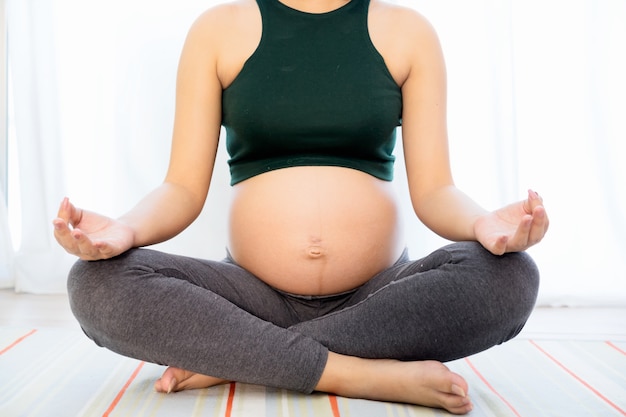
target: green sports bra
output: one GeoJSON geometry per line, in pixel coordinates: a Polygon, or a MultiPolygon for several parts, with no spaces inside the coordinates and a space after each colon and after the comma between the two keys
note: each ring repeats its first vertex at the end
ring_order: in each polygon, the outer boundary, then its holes
{"type": "Polygon", "coordinates": [[[401,124],[402,100],[401,92],[369,37],[367,19],[369,0],[353,0],[335,11],[319,14],[306,13],[291,8],[275,0],[257,0],[261,12],[263,28],[260,44],[230,86],[222,92],[222,123],[226,131],[226,147],[230,157],[231,186],[266,171],[296,166],[338,166],[360,170],[386,181],[392,181],[397,126],[401,124]]]}

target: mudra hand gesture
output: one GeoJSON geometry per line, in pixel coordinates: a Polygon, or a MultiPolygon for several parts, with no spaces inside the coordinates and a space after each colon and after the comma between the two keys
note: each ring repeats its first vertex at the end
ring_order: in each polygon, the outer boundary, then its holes
{"type": "Polygon", "coordinates": [[[92,212],[76,208],[67,198],[62,201],[57,218],[53,219],[54,235],[59,244],[69,253],[77,256],[84,260],[95,260],[111,258],[125,252],[133,246],[133,231],[129,226],[120,221],[92,212]]]}
{"type": "Polygon", "coordinates": [[[523,251],[542,240],[549,226],[549,220],[541,198],[536,192],[529,190],[527,199],[511,204],[482,216],[475,222],[474,229],[477,240],[487,249],[494,254],[499,255],[509,252],[516,252],[523,251]]]}

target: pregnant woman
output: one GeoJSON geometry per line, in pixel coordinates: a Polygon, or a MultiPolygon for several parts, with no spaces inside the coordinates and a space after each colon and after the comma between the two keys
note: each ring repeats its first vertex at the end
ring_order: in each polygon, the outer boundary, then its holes
{"type": "Polygon", "coordinates": [[[175,119],[170,164],[163,183],[117,220],[76,207],[65,198],[53,223],[57,240],[67,251],[79,257],[67,280],[71,307],[86,334],[98,344],[123,355],[169,366],[155,386],[161,393],[206,387],[232,380],[305,392],[322,391],[350,397],[414,403],[464,414],[472,409],[466,381],[442,363],[482,351],[517,336],[535,305],[539,278],[537,268],[524,250],[543,239],[549,222],[540,196],[531,190],[525,199],[491,212],[482,208],[454,186],[449,163],[446,124],[446,86],[444,62],[436,34],[427,21],[416,11],[376,0],[241,0],[212,8],[201,15],[190,29],[179,63],[175,119]],[[142,248],[172,238],[189,226],[201,212],[210,186],[221,126],[225,126],[233,195],[230,205],[228,254],[221,262],[180,256],[142,248]],[[409,260],[392,185],[396,130],[401,128],[410,194],[416,215],[432,231],[454,242],[418,260],[409,260]]]}

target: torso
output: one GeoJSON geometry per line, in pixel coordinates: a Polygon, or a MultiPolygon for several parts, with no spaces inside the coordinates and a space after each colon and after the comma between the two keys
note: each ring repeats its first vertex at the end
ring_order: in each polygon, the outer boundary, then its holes
{"type": "MultiPolygon", "coordinates": [[[[391,184],[356,170],[336,167],[307,166],[280,169],[255,176],[234,186],[229,223],[230,240],[229,249],[235,261],[273,287],[295,294],[317,295],[338,293],[358,287],[399,258],[404,246],[397,205],[391,184]]],[[[234,80],[244,63],[257,47],[261,34],[261,19],[255,0],[237,3],[237,24],[233,25],[233,36],[226,36],[217,70],[224,89],[234,80]]],[[[401,85],[409,72],[402,60],[398,45],[392,41],[390,20],[385,8],[372,0],[369,21],[371,38],[397,83],[401,85]]],[[[284,2],[294,8],[298,8],[298,1],[284,2]]],[[[335,6],[339,7],[346,2],[337,1],[335,6]]],[[[325,10],[309,10],[309,12],[322,12],[325,10]]]]}
{"type": "Polygon", "coordinates": [[[295,167],[274,171],[254,177],[235,186],[230,215],[230,250],[235,261],[273,287],[292,293],[312,295],[337,293],[356,288],[393,263],[400,255],[403,249],[399,215],[390,183],[382,181],[356,170],[333,167],[295,167]]]}

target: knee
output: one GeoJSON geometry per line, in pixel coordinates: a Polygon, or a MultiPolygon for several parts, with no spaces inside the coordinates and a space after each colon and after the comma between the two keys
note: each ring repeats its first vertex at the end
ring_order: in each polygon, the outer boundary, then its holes
{"type": "Polygon", "coordinates": [[[540,276],[538,268],[536,264],[529,254],[525,252],[518,252],[504,255],[502,260],[504,265],[501,274],[505,275],[507,284],[511,287],[514,299],[519,300],[519,304],[529,310],[529,314],[535,305],[538,293],[540,281],[540,276]]]}
{"type": "Polygon", "coordinates": [[[149,272],[144,266],[141,250],[132,250],[114,258],[97,261],[88,261],[78,260],[69,271],[67,282],[67,289],[71,307],[79,310],[83,308],[92,310],[98,308],[101,303],[109,303],[122,295],[125,284],[129,279],[144,272],[149,272]]]}
{"type": "Polygon", "coordinates": [[[461,245],[460,253],[456,254],[455,258],[463,258],[462,262],[474,268],[475,278],[483,289],[483,301],[496,316],[511,323],[520,330],[534,309],[538,294],[540,278],[539,271],[534,261],[528,253],[524,252],[508,253],[500,256],[494,255],[475,242],[468,242],[461,245]]]}
{"type": "Polygon", "coordinates": [[[500,255],[494,255],[477,242],[466,242],[461,244],[461,253],[453,256],[460,259],[465,263],[475,268],[477,273],[488,281],[488,285],[496,292],[502,291],[500,295],[509,300],[518,300],[523,304],[534,307],[538,291],[540,278],[539,271],[534,261],[527,252],[517,252],[500,255]]]}
{"type": "Polygon", "coordinates": [[[107,277],[111,272],[107,266],[110,261],[88,261],[78,260],[71,268],[68,275],[67,284],[68,295],[71,302],[83,302],[90,303],[97,292],[102,291],[102,287],[106,286],[107,281],[107,277]]]}
{"type": "Polygon", "coordinates": [[[504,330],[502,341],[511,339],[521,332],[536,305],[540,279],[538,268],[532,258],[525,252],[504,254],[498,258],[495,266],[496,271],[493,275],[492,285],[494,296],[491,301],[494,309],[504,330]]]}
{"type": "Polygon", "coordinates": [[[90,272],[93,263],[88,261],[78,260],[72,267],[69,272],[67,280],[67,288],[70,305],[74,308],[74,303],[83,304],[81,301],[86,297],[88,297],[91,292],[88,287],[93,286],[94,281],[92,278],[94,274],[90,272]]]}
{"type": "Polygon", "coordinates": [[[142,268],[133,263],[137,255],[128,253],[115,258],[99,261],[77,261],[69,271],[67,282],[67,288],[70,307],[73,314],[86,334],[98,343],[98,335],[103,332],[108,332],[118,326],[124,321],[124,316],[128,314],[128,307],[132,305],[133,299],[130,294],[138,289],[130,287],[133,275],[137,274],[136,270],[142,268]]]}
{"type": "Polygon", "coordinates": [[[101,303],[105,303],[109,297],[102,292],[106,292],[106,274],[103,273],[104,265],[107,261],[95,261],[97,262],[78,260],[70,270],[67,281],[67,288],[70,307],[75,317],[83,329],[91,327],[90,325],[101,313],[101,303]]]}
{"type": "Polygon", "coordinates": [[[96,262],[77,260],[69,271],[67,282],[67,288],[70,298],[77,294],[80,294],[85,285],[93,281],[91,278],[94,275],[91,271],[96,262]]]}

